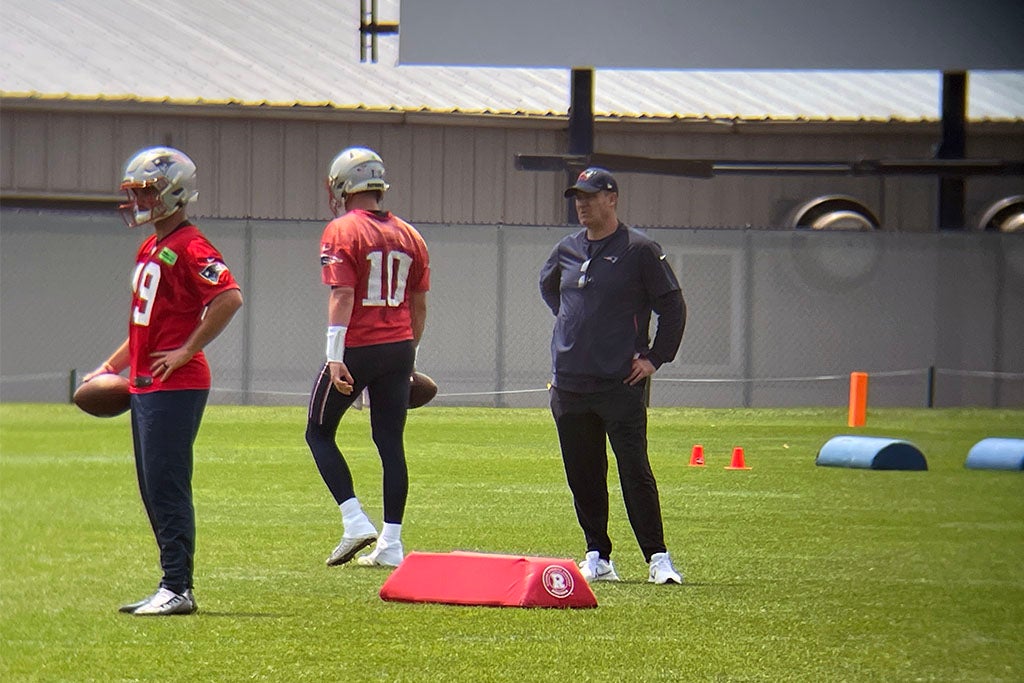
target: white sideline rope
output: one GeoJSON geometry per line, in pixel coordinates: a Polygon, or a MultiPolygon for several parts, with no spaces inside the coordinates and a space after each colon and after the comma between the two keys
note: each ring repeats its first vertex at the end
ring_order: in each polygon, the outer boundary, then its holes
{"type": "Polygon", "coordinates": [[[991,371],[964,371],[941,369],[937,368],[936,371],[937,374],[967,377],[978,377],[994,379],[1015,379],[1017,380],[1024,379],[1024,373],[999,372],[991,371]]]}
{"type": "MultiPolygon", "coordinates": [[[[846,380],[850,373],[796,377],[738,378],[652,378],[654,382],[686,384],[728,384],[775,383],[846,380]]],[[[976,371],[935,368],[936,375],[993,379],[1024,380],[1024,372],[976,371]]],[[[533,389],[467,392],[438,393],[436,398],[451,398],[546,393],[548,388],[533,389]]],[[[245,395],[287,397],[292,398],[309,396],[308,392],[233,389],[214,387],[210,391],[223,394],[230,393],[245,395]]],[[[8,383],[38,381],[60,379],[66,381],[69,375],[65,372],[52,372],[18,375],[0,376],[0,383],[8,383]]],[[[874,372],[865,371],[869,377],[878,378],[920,375],[927,375],[929,368],[912,369],[874,372]]]]}
{"type": "Polygon", "coordinates": [[[291,392],[281,391],[259,390],[229,389],[225,388],[211,387],[211,393],[230,393],[269,396],[298,397],[309,398],[309,392],[291,392]]]}
{"type": "MultiPolygon", "coordinates": [[[[865,372],[870,377],[888,377],[907,376],[919,374],[927,374],[929,368],[919,368],[921,369],[901,370],[893,371],[865,372]]],[[[850,375],[846,375],[847,378],[850,375]]]]}
{"type": "MultiPolygon", "coordinates": [[[[849,373],[845,374],[809,376],[803,377],[750,378],[695,378],[691,379],[681,378],[662,378],[654,377],[652,381],[659,382],[682,383],[724,383],[785,382],[825,381],[844,380],[849,379],[849,373]]],[[[870,377],[885,377],[906,376],[927,373],[927,368],[909,370],[891,371],[867,372],[870,377]]]]}
{"type": "Polygon", "coordinates": [[[62,379],[66,380],[69,376],[67,372],[61,373],[43,373],[20,375],[16,375],[0,376],[0,383],[13,382],[19,382],[34,381],[54,379],[62,379]]]}
{"type": "Polygon", "coordinates": [[[690,379],[684,378],[653,378],[654,382],[675,383],[742,383],[765,382],[788,382],[811,381],[833,380],[846,379],[849,375],[820,375],[822,376],[804,377],[757,378],[694,378],[690,379]]]}
{"type": "Polygon", "coordinates": [[[545,393],[549,390],[545,388],[543,389],[509,390],[497,391],[470,392],[456,393],[438,393],[436,397],[459,397],[476,396],[499,395],[507,395],[533,393],[545,393]]]}
{"type": "MultiPolygon", "coordinates": [[[[464,397],[501,395],[535,393],[546,393],[548,389],[529,389],[525,390],[491,391],[453,393],[438,393],[435,398],[464,397]]],[[[247,391],[239,389],[234,389],[212,388],[211,392],[226,394],[233,393],[266,396],[289,397],[295,397],[308,398],[308,392],[294,392],[253,390],[247,391]]]]}

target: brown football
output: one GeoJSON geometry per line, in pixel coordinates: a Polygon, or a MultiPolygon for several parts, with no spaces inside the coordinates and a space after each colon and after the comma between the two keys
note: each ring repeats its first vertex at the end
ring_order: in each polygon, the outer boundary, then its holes
{"type": "Polygon", "coordinates": [[[130,392],[128,379],[118,374],[101,374],[82,384],[75,391],[73,397],[74,404],[88,414],[99,417],[111,417],[119,415],[127,411],[130,406],[130,392]]]}
{"type": "Polygon", "coordinates": [[[410,378],[410,387],[409,408],[412,409],[420,407],[432,400],[436,395],[438,391],[437,385],[430,377],[423,373],[415,371],[410,378]]]}

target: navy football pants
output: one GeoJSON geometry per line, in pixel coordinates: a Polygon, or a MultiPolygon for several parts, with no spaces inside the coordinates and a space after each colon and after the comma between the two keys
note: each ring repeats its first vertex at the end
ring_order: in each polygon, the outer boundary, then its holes
{"type": "Polygon", "coordinates": [[[131,395],[131,418],[137,476],[142,499],[157,542],[163,576],[160,585],[180,594],[193,586],[193,569],[195,546],[195,518],[192,497],[193,447],[209,394],[209,390],[177,390],[131,395]]]}
{"type": "Polygon", "coordinates": [[[356,495],[350,470],[336,442],[336,433],[342,417],[364,389],[368,387],[372,438],[380,456],[383,472],[383,522],[400,524],[403,520],[408,491],[408,474],[404,450],[404,436],[414,359],[413,341],[400,342],[345,349],[344,362],[354,380],[352,394],[344,395],[333,387],[327,365],[322,368],[316,379],[310,400],[306,433],[306,439],[323,480],[338,504],[356,495]]]}
{"type": "Polygon", "coordinates": [[[598,551],[602,558],[610,558],[612,543],[608,533],[609,501],[607,480],[608,462],[606,447],[606,435],[614,452],[627,515],[645,560],[649,562],[652,554],[665,551],[659,494],[647,453],[647,418],[644,382],[634,386],[623,384],[610,390],[594,393],[579,393],[551,388],[550,403],[558,434],[568,484],[573,495],[574,506],[589,551],[598,551]]]}

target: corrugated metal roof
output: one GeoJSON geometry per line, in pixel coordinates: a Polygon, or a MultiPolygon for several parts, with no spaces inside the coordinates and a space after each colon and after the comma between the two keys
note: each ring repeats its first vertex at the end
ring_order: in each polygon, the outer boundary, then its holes
{"type": "MultiPolygon", "coordinates": [[[[0,93],[6,97],[288,106],[328,106],[344,109],[545,115],[565,115],[569,102],[569,71],[558,69],[397,66],[399,37],[380,37],[378,64],[359,61],[359,0],[180,0],[171,4],[150,0],[3,0],[0,29],[0,93]]],[[[717,72],[601,70],[595,74],[595,115],[612,117],[783,120],[938,120],[941,76],[936,72],[717,72]]],[[[970,73],[968,116],[973,120],[1024,120],[1024,72],[970,73]]],[[[398,21],[399,0],[379,0],[380,21],[398,21]]]]}

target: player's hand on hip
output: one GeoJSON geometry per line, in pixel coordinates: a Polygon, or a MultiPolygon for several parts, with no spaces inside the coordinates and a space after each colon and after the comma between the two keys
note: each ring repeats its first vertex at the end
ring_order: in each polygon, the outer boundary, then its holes
{"type": "Polygon", "coordinates": [[[150,369],[154,377],[159,377],[161,381],[166,381],[173,372],[188,363],[195,354],[184,347],[179,348],[167,351],[158,351],[150,354],[151,360],[150,369]]]}
{"type": "Polygon", "coordinates": [[[340,362],[329,362],[328,364],[332,385],[341,393],[345,395],[350,395],[353,390],[354,380],[345,364],[340,362]]]}
{"type": "Polygon", "coordinates": [[[633,358],[631,372],[624,382],[631,385],[635,385],[654,374],[656,369],[650,361],[643,357],[633,358]]]}

